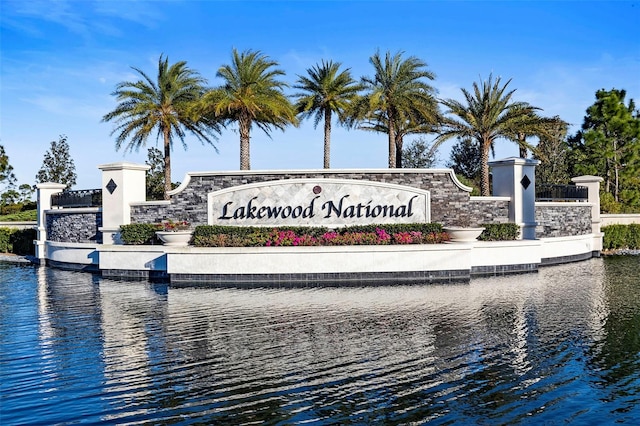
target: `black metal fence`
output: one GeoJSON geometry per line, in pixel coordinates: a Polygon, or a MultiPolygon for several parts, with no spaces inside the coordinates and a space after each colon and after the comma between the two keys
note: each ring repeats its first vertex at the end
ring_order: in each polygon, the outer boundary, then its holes
{"type": "Polygon", "coordinates": [[[102,189],[91,189],[89,190],[83,190],[65,191],[52,195],[52,206],[67,208],[92,207],[102,207],[102,189]]]}
{"type": "Polygon", "coordinates": [[[548,184],[544,185],[540,185],[536,186],[536,201],[584,201],[588,199],[588,188],[584,186],[570,185],[553,185],[548,184]]]}

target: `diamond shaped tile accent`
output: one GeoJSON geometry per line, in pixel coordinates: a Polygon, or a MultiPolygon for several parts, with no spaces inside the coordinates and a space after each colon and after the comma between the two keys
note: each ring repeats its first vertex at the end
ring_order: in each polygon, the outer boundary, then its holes
{"type": "Polygon", "coordinates": [[[110,194],[114,194],[113,193],[117,187],[117,184],[112,180],[114,179],[110,179],[110,180],[106,186],[106,188],[109,192],[110,194]]]}
{"type": "Polygon", "coordinates": [[[523,186],[525,190],[530,186],[531,182],[527,175],[525,175],[520,182],[522,186],[523,186]]]}

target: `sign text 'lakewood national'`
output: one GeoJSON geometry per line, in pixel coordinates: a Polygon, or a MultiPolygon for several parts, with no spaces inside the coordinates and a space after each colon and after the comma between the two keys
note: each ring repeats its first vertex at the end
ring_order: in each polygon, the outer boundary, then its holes
{"type": "Polygon", "coordinates": [[[292,179],[244,185],[208,193],[209,225],[256,226],[341,226],[361,224],[407,223],[424,223],[430,221],[430,197],[428,191],[397,185],[369,181],[313,179],[292,179]]]}

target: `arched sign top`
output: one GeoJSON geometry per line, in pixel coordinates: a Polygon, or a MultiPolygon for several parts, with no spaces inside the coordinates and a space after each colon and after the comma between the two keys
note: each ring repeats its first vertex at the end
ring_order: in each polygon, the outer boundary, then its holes
{"type": "Polygon", "coordinates": [[[257,226],[320,226],[335,227],[351,225],[397,223],[419,223],[430,222],[430,191],[400,185],[369,181],[342,179],[315,179],[309,178],[272,181],[243,185],[208,193],[208,223],[214,225],[257,226]]]}

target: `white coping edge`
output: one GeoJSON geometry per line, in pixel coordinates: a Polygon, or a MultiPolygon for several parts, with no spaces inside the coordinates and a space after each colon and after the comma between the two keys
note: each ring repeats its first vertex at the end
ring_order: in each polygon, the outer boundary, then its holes
{"type": "Polygon", "coordinates": [[[11,222],[0,222],[0,228],[21,229],[25,229],[36,228],[37,226],[37,221],[15,221],[11,222]]]}
{"type": "Polygon", "coordinates": [[[587,235],[512,241],[410,245],[364,246],[247,247],[203,248],[192,247],[106,245],[86,243],[45,242],[47,259],[58,262],[85,265],[95,265],[104,270],[148,271],[153,270],[165,271],[170,274],[235,274],[312,273],[402,272],[425,271],[470,270],[475,267],[485,267],[515,265],[540,265],[543,259],[562,258],[568,256],[591,254],[594,250],[594,234],[587,235]]]}
{"type": "Polygon", "coordinates": [[[452,168],[432,169],[396,168],[394,169],[311,169],[289,170],[241,170],[225,171],[191,172],[186,173],[185,177],[179,186],[171,191],[166,193],[170,196],[175,195],[183,191],[188,185],[192,177],[205,176],[253,175],[270,174],[285,174],[290,175],[314,173],[332,174],[349,173],[393,173],[391,174],[408,173],[424,174],[429,173],[448,173],[454,184],[462,190],[470,193],[474,189],[461,183],[452,168]]]}
{"type": "Polygon", "coordinates": [[[640,224],[640,214],[600,214],[601,222],[601,226],[605,226],[617,224],[625,225],[634,224],[640,224]]]}
{"type": "Polygon", "coordinates": [[[43,211],[47,214],[67,214],[90,213],[97,213],[102,211],[102,207],[85,207],[81,208],[66,208],[50,209],[43,211]]]}
{"type": "Polygon", "coordinates": [[[103,171],[122,170],[126,170],[147,171],[152,167],[148,165],[130,162],[113,162],[115,163],[110,163],[99,165],[98,164],[97,168],[103,171]]]}

